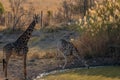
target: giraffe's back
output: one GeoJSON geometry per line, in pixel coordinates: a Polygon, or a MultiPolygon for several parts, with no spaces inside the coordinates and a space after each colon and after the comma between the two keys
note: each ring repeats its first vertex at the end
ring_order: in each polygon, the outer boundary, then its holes
{"type": "Polygon", "coordinates": [[[57,46],[60,52],[61,51],[63,54],[64,52],[64,55],[68,56],[74,54],[72,53],[77,52],[77,50],[74,45],[70,42],[67,41],[63,39],[62,39],[58,42],[57,46]]]}
{"type": "Polygon", "coordinates": [[[4,53],[9,54],[17,55],[17,56],[21,55],[22,57],[23,53],[23,49],[24,50],[28,47],[19,46],[21,45],[13,43],[10,43],[6,44],[3,48],[4,53]]]}

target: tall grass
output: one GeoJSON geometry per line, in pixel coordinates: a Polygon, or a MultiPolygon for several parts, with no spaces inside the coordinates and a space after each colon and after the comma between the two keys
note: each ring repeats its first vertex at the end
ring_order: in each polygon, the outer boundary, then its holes
{"type": "Polygon", "coordinates": [[[33,47],[35,48],[30,48],[30,49],[27,56],[29,60],[32,59],[39,59],[48,58],[52,58],[56,57],[56,50],[48,49],[50,50],[43,50],[38,47],[33,47]]]}

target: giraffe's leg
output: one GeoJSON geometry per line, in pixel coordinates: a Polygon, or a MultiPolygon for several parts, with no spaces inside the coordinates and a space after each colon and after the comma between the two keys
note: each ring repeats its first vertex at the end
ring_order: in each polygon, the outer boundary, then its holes
{"type": "Polygon", "coordinates": [[[65,62],[62,68],[64,69],[67,64],[67,57],[63,52],[63,56],[65,60],[65,62]]]}
{"type": "Polygon", "coordinates": [[[85,64],[83,65],[89,69],[89,65],[87,63],[84,59],[82,59],[82,63],[85,64]]]}
{"type": "Polygon", "coordinates": [[[7,71],[9,59],[12,53],[8,53],[10,54],[6,54],[6,57],[4,65],[5,64],[4,68],[5,66],[5,76],[6,80],[8,80],[7,77],[7,71]]]}
{"type": "Polygon", "coordinates": [[[77,58],[78,61],[81,61],[81,59],[77,53],[73,53],[73,57],[77,58]]]}
{"type": "Polygon", "coordinates": [[[81,60],[81,59],[77,53],[73,53],[74,58],[75,56],[80,62],[81,60]]]}
{"type": "Polygon", "coordinates": [[[27,54],[24,54],[24,78],[26,79],[27,74],[26,67],[26,60],[27,54]]]}
{"type": "MultiPolygon", "coordinates": [[[[3,59],[3,73],[5,69],[5,64],[6,62],[4,56],[3,59]]],[[[3,51],[3,55],[6,55],[4,53],[4,49],[3,51]]]]}
{"type": "Polygon", "coordinates": [[[56,50],[56,54],[55,59],[58,59],[59,55],[58,56],[59,50],[56,50]]]}
{"type": "Polygon", "coordinates": [[[3,73],[5,68],[5,63],[6,63],[4,58],[3,61],[3,73]]]}
{"type": "Polygon", "coordinates": [[[89,69],[89,66],[85,60],[80,58],[79,55],[78,55],[75,53],[73,53],[73,56],[77,57],[79,61],[81,61],[84,65],[86,67],[89,69]]]}
{"type": "Polygon", "coordinates": [[[8,61],[6,59],[5,68],[5,76],[6,80],[7,80],[7,71],[8,61]]]}

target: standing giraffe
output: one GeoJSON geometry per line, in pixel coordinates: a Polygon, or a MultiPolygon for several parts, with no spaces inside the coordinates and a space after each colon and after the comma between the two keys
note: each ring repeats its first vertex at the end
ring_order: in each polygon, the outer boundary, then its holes
{"type": "Polygon", "coordinates": [[[29,26],[23,34],[14,42],[6,44],[3,48],[3,57],[5,55],[4,59],[3,60],[3,71],[5,71],[5,76],[6,80],[8,80],[7,77],[7,70],[8,62],[10,58],[11,54],[12,55],[22,56],[24,60],[24,78],[26,79],[27,74],[26,69],[26,59],[28,50],[28,46],[27,45],[33,31],[35,26],[39,21],[40,17],[37,15],[36,14],[33,18],[33,20],[29,26]]]}
{"type": "Polygon", "coordinates": [[[88,69],[89,67],[89,66],[84,59],[79,57],[77,48],[72,44],[73,43],[65,40],[66,39],[61,39],[58,41],[57,48],[60,53],[61,51],[61,53],[63,56],[65,60],[65,62],[62,68],[64,69],[67,63],[67,56],[72,55],[77,58],[78,58],[78,60],[82,62],[88,69]]]}

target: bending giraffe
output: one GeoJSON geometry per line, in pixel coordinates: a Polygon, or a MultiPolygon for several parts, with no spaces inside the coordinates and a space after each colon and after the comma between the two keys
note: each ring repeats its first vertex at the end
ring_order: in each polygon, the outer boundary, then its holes
{"type": "Polygon", "coordinates": [[[89,70],[89,65],[87,63],[84,59],[79,57],[77,48],[72,44],[73,43],[65,40],[66,39],[61,39],[58,41],[57,48],[60,53],[61,51],[61,53],[63,56],[65,60],[65,62],[62,68],[64,69],[67,64],[67,56],[72,55],[75,57],[85,65],[85,68],[86,66],[89,70]]]}
{"type": "Polygon", "coordinates": [[[33,20],[29,26],[23,34],[14,42],[6,44],[3,48],[3,53],[4,57],[3,62],[3,72],[4,70],[6,80],[8,80],[7,77],[7,68],[9,60],[12,54],[13,55],[22,56],[24,61],[24,78],[26,79],[27,74],[26,69],[26,59],[28,51],[28,46],[27,45],[30,38],[34,29],[35,25],[39,22],[40,18],[38,15],[35,15],[33,18],[33,20]]]}

